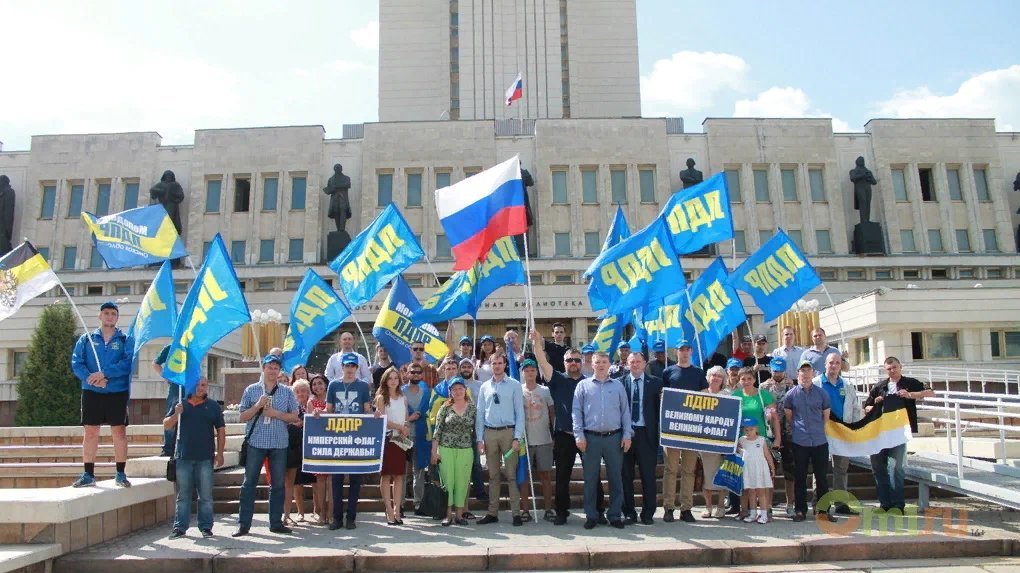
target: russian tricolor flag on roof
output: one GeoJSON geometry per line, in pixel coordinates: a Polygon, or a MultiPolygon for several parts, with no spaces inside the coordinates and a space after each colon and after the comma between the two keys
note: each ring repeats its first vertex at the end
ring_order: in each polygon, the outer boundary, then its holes
{"type": "Polygon", "coordinates": [[[455,259],[454,270],[467,270],[475,263],[484,260],[493,244],[502,237],[522,234],[527,231],[527,225],[524,199],[525,195],[518,156],[512,158],[455,184],[435,191],[437,210],[455,259]]]}
{"type": "Polygon", "coordinates": [[[522,74],[519,72],[514,82],[506,91],[506,96],[505,101],[507,106],[511,105],[513,101],[521,99],[523,94],[523,87],[522,74]]]}

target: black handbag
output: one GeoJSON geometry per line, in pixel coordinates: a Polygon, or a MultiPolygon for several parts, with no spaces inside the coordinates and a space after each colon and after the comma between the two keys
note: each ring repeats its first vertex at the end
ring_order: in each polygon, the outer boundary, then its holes
{"type": "Polygon", "coordinates": [[[170,458],[167,463],[166,470],[166,480],[170,482],[176,482],[176,458],[170,458]]]}
{"type": "MultiPolygon", "coordinates": [[[[256,426],[258,419],[262,414],[263,410],[261,410],[253,417],[251,426],[248,430],[242,443],[239,455],[239,464],[241,467],[245,467],[248,453],[248,442],[256,426]]],[[[270,398],[272,398],[279,386],[278,384],[269,394],[270,398]]]]}
{"type": "Polygon", "coordinates": [[[437,483],[433,480],[434,470],[437,475],[438,471],[432,469],[437,466],[433,466],[423,471],[424,489],[419,509],[424,513],[436,520],[446,518],[448,511],[448,493],[441,483],[437,483]]]}

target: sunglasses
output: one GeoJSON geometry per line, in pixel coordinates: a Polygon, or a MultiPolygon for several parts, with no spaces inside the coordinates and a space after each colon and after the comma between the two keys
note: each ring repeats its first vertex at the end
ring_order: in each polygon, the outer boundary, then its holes
{"type": "Polygon", "coordinates": [[[411,350],[417,352],[422,352],[425,350],[424,347],[412,347],[411,350]]]}
{"type": "Polygon", "coordinates": [[[409,374],[413,376],[419,376],[423,375],[423,372],[421,371],[410,371],[409,374]]]}
{"type": "Polygon", "coordinates": [[[578,358],[565,358],[564,361],[566,363],[580,363],[582,359],[578,358]]]}
{"type": "Polygon", "coordinates": [[[496,405],[500,405],[500,400],[499,395],[498,393],[494,393],[493,396],[493,400],[496,405]]]}

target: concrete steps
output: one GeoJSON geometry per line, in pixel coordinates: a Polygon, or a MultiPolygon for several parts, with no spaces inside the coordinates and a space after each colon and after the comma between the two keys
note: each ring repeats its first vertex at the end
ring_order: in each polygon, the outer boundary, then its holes
{"type": "MultiPolygon", "coordinates": [[[[75,462],[80,463],[82,459],[82,449],[81,444],[75,445],[12,445],[0,446],[0,463],[38,463],[75,462]]],[[[160,455],[163,443],[150,443],[128,444],[128,458],[142,457],[160,455]]],[[[110,444],[101,444],[98,449],[96,462],[114,462],[114,446],[110,444]]]]}
{"type": "MultiPolygon", "coordinates": [[[[0,463],[0,488],[46,488],[70,486],[73,481],[83,472],[83,465],[79,462],[59,462],[46,464],[28,463],[0,463]]],[[[95,468],[96,480],[114,478],[115,464],[111,462],[97,462],[95,468]]]]}

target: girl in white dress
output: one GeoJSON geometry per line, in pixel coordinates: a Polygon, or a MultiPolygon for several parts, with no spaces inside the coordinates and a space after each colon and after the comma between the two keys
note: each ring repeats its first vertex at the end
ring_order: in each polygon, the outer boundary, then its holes
{"type": "Polygon", "coordinates": [[[744,434],[739,441],[739,448],[744,462],[743,475],[743,488],[748,497],[748,504],[751,509],[743,521],[750,523],[756,521],[761,524],[768,523],[768,515],[766,506],[768,490],[774,487],[775,468],[768,442],[758,434],[758,424],[753,418],[744,418],[742,425],[744,434]]]}

